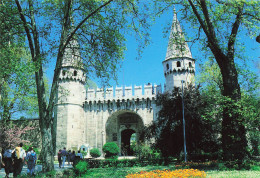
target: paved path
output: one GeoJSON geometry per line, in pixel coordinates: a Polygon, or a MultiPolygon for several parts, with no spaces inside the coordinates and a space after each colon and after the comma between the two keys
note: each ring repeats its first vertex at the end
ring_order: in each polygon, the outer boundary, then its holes
{"type": "MultiPolygon", "coordinates": [[[[54,164],[54,169],[58,171],[60,170],[61,171],[65,169],[68,169],[73,167],[71,165],[67,165],[67,163],[64,168],[64,169],[59,168],[58,164],[54,164]]],[[[3,167],[0,171],[0,178],[4,178],[5,176],[5,172],[3,167]]],[[[36,172],[40,172],[42,169],[42,165],[36,165],[36,169],[35,167],[36,172]]],[[[22,170],[22,174],[26,174],[27,172],[27,166],[25,165],[22,170]]],[[[10,173],[9,176],[10,178],[13,177],[13,173],[10,173]]]]}

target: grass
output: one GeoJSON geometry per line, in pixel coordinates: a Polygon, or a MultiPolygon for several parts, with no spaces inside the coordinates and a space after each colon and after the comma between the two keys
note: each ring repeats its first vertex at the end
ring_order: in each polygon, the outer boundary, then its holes
{"type": "Polygon", "coordinates": [[[255,171],[247,170],[249,171],[245,170],[241,171],[233,170],[235,171],[207,171],[207,173],[206,171],[207,177],[216,178],[260,178],[260,171],[255,171]]]}
{"type": "MultiPolygon", "coordinates": [[[[134,167],[130,167],[116,168],[112,167],[108,168],[96,168],[88,169],[87,173],[83,176],[79,176],[81,177],[94,178],[98,177],[99,178],[122,178],[129,174],[131,174],[143,171],[164,170],[164,169],[171,170],[175,170],[177,165],[171,164],[173,165],[165,166],[155,166],[137,167],[139,166],[134,167]]],[[[207,178],[260,178],[260,167],[259,165],[255,165],[252,170],[222,170],[224,169],[217,170],[220,168],[216,167],[201,167],[197,168],[197,169],[205,171],[207,175],[207,178]]],[[[43,174],[44,173],[40,173],[35,177],[39,178],[48,177],[76,177],[74,174],[72,169],[69,169],[64,172],[59,171],[55,171],[43,174]]],[[[184,169],[184,166],[179,168],[184,169]]],[[[24,177],[28,177],[25,174],[24,177]]]]}
{"type": "Polygon", "coordinates": [[[86,175],[86,177],[97,177],[101,178],[102,177],[106,177],[117,178],[124,177],[129,174],[144,171],[149,171],[161,169],[159,170],[168,169],[174,168],[174,166],[171,167],[167,166],[147,166],[145,167],[135,167],[117,168],[98,168],[90,169],[86,175]]]}
{"type": "MultiPolygon", "coordinates": [[[[160,170],[167,169],[174,169],[174,166],[148,166],[146,167],[137,167],[117,168],[100,168],[90,169],[88,172],[85,176],[86,177],[93,177],[93,178],[97,177],[101,178],[105,177],[116,178],[122,178],[129,174],[144,171],[160,170]]],[[[229,170],[225,171],[209,170],[208,170],[204,172],[206,172],[208,178],[260,178],[260,171],[247,170],[241,171],[233,171],[229,170]]]]}

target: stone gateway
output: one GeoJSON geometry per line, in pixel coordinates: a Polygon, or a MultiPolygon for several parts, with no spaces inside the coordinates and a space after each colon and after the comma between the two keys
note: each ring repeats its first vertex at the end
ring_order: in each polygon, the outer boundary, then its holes
{"type": "MultiPolygon", "coordinates": [[[[140,134],[144,126],[150,124],[157,117],[160,107],[156,105],[156,98],[158,94],[162,92],[162,86],[149,84],[143,86],[106,88],[89,89],[85,89],[86,76],[80,56],[79,46],[76,40],[72,40],[65,50],[61,71],[59,77],[59,84],[54,117],[57,121],[56,150],[60,149],[64,147],[75,150],[79,149],[83,145],[87,145],[91,148],[98,148],[102,151],[102,146],[107,142],[114,142],[119,146],[121,155],[132,155],[133,153],[130,147],[131,141],[138,142],[140,134]]],[[[178,20],[175,12],[170,34],[166,56],[163,62],[164,75],[166,80],[164,91],[166,92],[170,91],[175,87],[181,87],[181,80],[185,81],[185,85],[193,83],[195,72],[195,61],[192,57],[190,50],[185,40],[178,20]]]]}

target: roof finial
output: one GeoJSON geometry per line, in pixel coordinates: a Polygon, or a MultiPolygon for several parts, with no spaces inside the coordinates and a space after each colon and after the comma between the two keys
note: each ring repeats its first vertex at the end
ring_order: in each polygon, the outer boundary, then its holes
{"type": "Polygon", "coordinates": [[[177,20],[177,15],[176,10],[174,5],[173,13],[174,17],[173,18],[173,22],[175,22],[176,24],[177,20]]]}

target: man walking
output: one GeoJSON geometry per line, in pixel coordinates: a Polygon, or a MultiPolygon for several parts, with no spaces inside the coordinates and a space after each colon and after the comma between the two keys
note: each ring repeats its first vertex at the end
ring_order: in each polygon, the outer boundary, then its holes
{"type": "Polygon", "coordinates": [[[62,155],[61,154],[62,150],[60,149],[58,153],[58,157],[59,167],[60,169],[62,165],[62,155]]]}
{"type": "Polygon", "coordinates": [[[24,159],[26,156],[25,150],[22,148],[23,144],[24,143],[20,143],[19,146],[14,149],[12,155],[14,163],[14,171],[13,176],[16,177],[21,174],[22,169],[23,165],[24,159]]]}
{"type": "Polygon", "coordinates": [[[64,169],[66,158],[68,154],[65,147],[64,148],[61,152],[62,158],[63,163],[62,166],[64,169]]]}
{"type": "Polygon", "coordinates": [[[28,152],[26,156],[27,166],[28,167],[27,174],[31,176],[33,176],[35,171],[35,167],[37,158],[37,156],[32,147],[30,147],[28,152]]]}
{"type": "Polygon", "coordinates": [[[12,161],[12,151],[9,146],[5,151],[3,157],[5,158],[3,159],[4,161],[5,170],[6,176],[4,177],[9,178],[9,173],[13,172],[12,161]]]}

